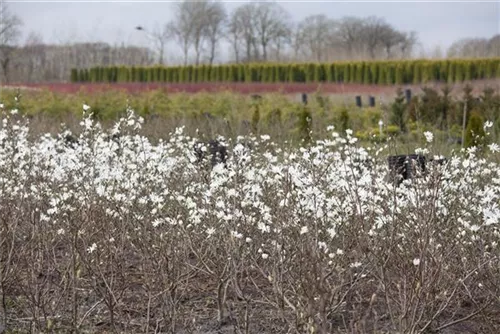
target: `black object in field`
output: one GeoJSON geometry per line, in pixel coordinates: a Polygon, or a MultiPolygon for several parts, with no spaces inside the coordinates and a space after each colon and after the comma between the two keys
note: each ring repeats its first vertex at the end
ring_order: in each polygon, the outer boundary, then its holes
{"type": "Polygon", "coordinates": [[[307,105],[308,101],[308,97],[306,93],[303,93],[302,96],[302,103],[305,105],[307,105]]]}
{"type": "Polygon", "coordinates": [[[211,166],[213,167],[220,163],[226,164],[228,154],[227,153],[227,148],[222,143],[217,140],[211,140],[206,143],[202,142],[197,142],[194,146],[194,150],[198,163],[200,163],[206,158],[210,158],[211,166]],[[205,149],[202,148],[205,147],[205,149]]]}
{"type": "Polygon", "coordinates": [[[356,96],[355,99],[356,102],[356,106],[360,108],[362,107],[362,103],[361,96],[356,96]]]}
{"type": "Polygon", "coordinates": [[[64,144],[68,147],[74,149],[79,145],[79,142],[77,138],[70,134],[66,134],[64,138],[64,144]]]}
{"type": "Polygon", "coordinates": [[[425,156],[421,155],[411,154],[413,155],[404,155],[388,156],[388,163],[390,172],[393,179],[399,175],[401,177],[398,184],[402,182],[402,180],[406,180],[414,178],[418,173],[424,173],[426,169],[426,160],[425,156]]]}
{"type": "Polygon", "coordinates": [[[369,106],[371,107],[375,107],[375,98],[374,96],[370,96],[369,99],[369,106]]]}
{"type": "Polygon", "coordinates": [[[409,103],[410,103],[412,95],[411,90],[412,89],[406,89],[405,92],[406,102],[409,103]]]}

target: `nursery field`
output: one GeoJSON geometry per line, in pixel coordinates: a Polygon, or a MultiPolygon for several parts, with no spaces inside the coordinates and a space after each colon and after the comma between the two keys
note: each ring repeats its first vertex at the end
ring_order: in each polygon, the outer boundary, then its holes
{"type": "MultiPolygon", "coordinates": [[[[331,94],[318,90],[307,93],[307,105],[303,103],[301,93],[287,94],[280,92],[260,93],[250,90],[245,94],[228,91],[190,93],[186,92],[173,92],[153,86],[148,91],[117,89],[122,84],[96,86],[103,89],[92,90],[94,83],[85,88],[70,92],[60,88],[67,84],[53,85],[51,89],[29,89],[13,88],[0,90],[0,100],[7,109],[17,109],[19,113],[32,119],[32,133],[59,133],[62,122],[71,130],[78,131],[78,123],[81,116],[81,104],[91,105],[94,119],[99,120],[105,128],[124,115],[128,106],[145,119],[142,132],[150,138],[163,138],[178,127],[184,126],[187,134],[211,140],[219,135],[235,139],[238,135],[269,134],[278,143],[286,142],[298,145],[305,140],[324,138],[326,124],[332,124],[341,132],[351,128],[362,143],[385,142],[395,149],[394,153],[410,153],[423,142],[422,131],[433,131],[435,148],[446,154],[455,149],[460,149],[471,119],[478,119],[477,123],[494,122],[488,140],[497,143],[500,133],[500,88],[495,80],[451,85],[437,84],[421,86],[376,87],[379,93],[369,92],[363,93],[353,89],[356,93],[331,94]],[[361,96],[362,107],[356,107],[355,96],[361,96]],[[368,105],[368,97],[373,97],[375,101],[373,108],[368,105]],[[406,96],[402,88],[411,90],[411,96],[406,96]]],[[[131,89],[146,84],[123,84],[131,89]]],[[[482,131],[477,125],[475,131],[482,131]]],[[[262,84],[253,84],[256,88],[262,84]]],[[[359,85],[363,89],[371,88],[359,85]]]]}
{"type": "Polygon", "coordinates": [[[233,92],[169,93],[158,89],[133,93],[123,90],[61,92],[44,89],[3,89],[0,93],[0,330],[9,333],[457,333],[500,333],[500,94],[494,84],[476,88],[464,85],[423,87],[408,99],[402,90],[392,90],[376,107],[357,107],[352,96],[333,96],[317,92],[309,93],[307,104],[282,93],[238,94],[233,92]]]}
{"type": "MultiPolygon", "coordinates": [[[[8,333],[378,333],[498,333],[500,329],[500,147],[493,142],[477,141],[475,146],[449,154],[446,160],[436,157],[434,132],[420,132],[416,150],[427,162],[425,169],[407,166],[412,176],[403,181],[401,171],[388,169],[387,157],[392,154],[389,142],[365,142],[362,146],[351,129],[338,130],[324,121],[314,137],[297,145],[274,140],[275,132],[218,137],[217,150],[198,142],[204,138],[189,135],[187,125],[157,137],[145,135],[146,121],[128,106],[120,118],[103,127],[92,114],[94,106],[78,104],[75,129],[43,134],[36,119],[22,114],[22,96],[17,109],[3,105],[0,133],[0,327],[8,333]]],[[[495,125],[487,121],[481,125],[487,138],[495,125]]]]}

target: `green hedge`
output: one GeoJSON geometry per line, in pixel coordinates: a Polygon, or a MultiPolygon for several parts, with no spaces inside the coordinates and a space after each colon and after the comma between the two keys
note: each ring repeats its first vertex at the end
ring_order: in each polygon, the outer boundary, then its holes
{"type": "Polygon", "coordinates": [[[87,69],[72,69],[70,75],[71,82],[116,82],[120,83],[133,82],[199,83],[208,82],[260,82],[265,83],[288,82],[338,82],[362,84],[378,84],[382,85],[405,84],[416,84],[439,81],[449,83],[480,79],[488,79],[500,77],[500,58],[483,59],[424,60],[413,60],[391,61],[320,63],[290,64],[257,63],[251,64],[242,64],[186,66],[161,67],[163,66],[137,67],[114,66],[110,67],[94,67],[87,69]]]}

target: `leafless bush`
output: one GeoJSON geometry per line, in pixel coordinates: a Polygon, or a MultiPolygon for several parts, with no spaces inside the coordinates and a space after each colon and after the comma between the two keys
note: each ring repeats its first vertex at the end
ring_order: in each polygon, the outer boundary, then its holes
{"type": "Polygon", "coordinates": [[[446,164],[429,166],[429,172],[404,181],[398,186],[387,180],[388,170],[382,148],[360,148],[348,130],[344,136],[329,130],[331,136],[302,148],[280,147],[267,136],[227,139],[229,155],[226,165],[216,164],[211,168],[200,168],[193,147],[197,140],[178,130],[154,144],[139,134],[142,120],[129,113],[107,132],[89,118],[83,118],[76,145],[67,146],[64,133],[54,136],[48,135],[29,140],[29,128],[5,111],[0,136],[0,272],[1,322],[9,331],[46,332],[209,333],[215,331],[286,333],[366,333],[370,332],[411,333],[445,332],[451,329],[489,333],[498,332],[500,266],[498,253],[499,229],[500,167],[469,149],[449,158],[446,164]]]}

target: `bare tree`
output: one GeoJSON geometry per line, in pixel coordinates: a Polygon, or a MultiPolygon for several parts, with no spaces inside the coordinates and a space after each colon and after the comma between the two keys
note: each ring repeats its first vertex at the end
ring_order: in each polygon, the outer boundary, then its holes
{"type": "Polygon", "coordinates": [[[199,64],[202,51],[203,51],[204,41],[206,37],[206,29],[207,23],[206,16],[208,13],[208,9],[210,5],[207,0],[203,0],[195,2],[184,1],[190,4],[188,5],[184,5],[185,8],[189,8],[186,13],[190,13],[191,23],[193,31],[193,39],[192,41],[195,52],[195,64],[198,65],[199,64]]]}
{"type": "Polygon", "coordinates": [[[28,36],[23,46],[15,48],[15,66],[9,66],[9,80],[19,82],[58,82],[68,80],[71,68],[86,68],[96,66],[108,66],[120,64],[129,66],[136,65],[152,65],[156,60],[156,54],[148,48],[132,46],[126,46],[123,44],[110,45],[106,43],[88,43],[56,44],[54,45],[44,44],[39,34],[32,32],[28,36]]]}
{"type": "Polygon", "coordinates": [[[208,42],[210,51],[209,60],[212,64],[215,57],[216,47],[223,33],[223,27],[226,16],[225,10],[223,4],[207,0],[193,1],[184,0],[183,2],[177,3],[174,6],[175,20],[169,23],[169,29],[171,33],[181,45],[184,53],[184,64],[186,65],[188,61],[188,53],[191,45],[195,52],[195,64],[199,65],[204,48],[208,42]]]}
{"type": "Polygon", "coordinates": [[[496,57],[500,55],[500,35],[497,35],[490,39],[482,38],[464,38],[457,41],[452,44],[448,49],[447,53],[448,57],[496,57]]]}
{"type": "Polygon", "coordinates": [[[262,2],[257,5],[255,20],[255,29],[262,51],[262,60],[267,62],[267,54],[269,43],[275,39],[286,30],[287,22],[290,21],[289,15],[279,4],[272,2],[262,2]]]}
{"type": "Polygon", "coordinates": [[[231,15],[229,26],[229,30],[232,44],[235,51],[235,55],[239,58],[239,51],[238,49],[242,43],[245,51],[246,61],[250,61],[254,59],[255,56],[258,56],[257,39],[255,28],[255,19],[257,12],[257,6],[253,3],[248,3],[237,8],[231,15]]]}
{"type": "Polygon", "coordinates": [[[184,1],[179,3],[175,3],[173,7],[174,15],[174,20],[168,23],[168,29],[171,34],[178,42],[181,46],[184,58],[184,65],[187,65],[190,46],[194,39],[194,34],[195,28],[193,25],[193,3],[186,1],[184,1]]]}
{"type": "Polygon", "coordinates": [[[14,54],[16,50],[15,46],[21,34],[20,29],[22,22],[19,17],[10,13],[6,3],[4,1],[0,1],[0,65],[5,82],[8,82],[9,78],[9,68],[14,54]]]}
{"type": "Polygon", "coordinates": [[[292,44],[292,26],[286,22],[285,24],[280,24],[277,30],[277,32],[272,41],[275,49],[276,54],[275,52],[276,59],[277,61],[281,61],[282,55],[282,50],[287,46],[292,44]]]}
{"type": "Polygon", "coordinates": [[[209,64],[212,65],[214,61],[217,46],[220,40],[225,34],[225,25],[227,17],[225,8],[222,3],[218,2],[214,2],[209,4],[205,18],[206,22],[205,29],[205,34],[207,41],[209,44],[209,64]]]}
{"type": "Polygon", "coordinates": [[[410,31],[412,32],[403,33],[401,42],[399,43],[402,58],[406,58],[410,57],[418,43],[418,39],[417,34],[415,31],[410,31]]]}
{"type": "Polygon", "coordinates": [[[302,52],[302,54],[308,58],[310,57],[319,62],[324,61],[327,52],[331,45],[334,38],[336,22],[324,15],[320,14],[307,17],[301,21],[298,27],[297,38],[296,42],[298,47],[302,52]]]}
{"type": "Polygon", "coordinates": [[[485,38],[462,38],[451,45],[448,49],[448,57],[488,57],[488,40],[485,38]]]}
{"type": "Polygon", "coordinates": [[[359,18],[353,17],[346,17],[341,20],[338,31],[340,39],[347,49],[348,56],[351,57],[355,46],[358,45],[358,46],[363,42],[364,24],[363,20],[359,18]]]}
{"type": "Polygon", "coordinates": [[[235,20],[235,16],[232,16],[230,21],[228,25],[228,29],[226,34],[226,38],[230,43],[233,50],[234,55],[236,64],[240,62],[241,37],[242,33],[239,26],[235,20]]]}
{"type": "Polygon", "coordinates": [[[383,32],[389,25],[381,18],[372,16],[365,19],[364,22],[363,32],[364,40],[366,46],[368,50],[369,54],[372,59],[375,59],[376,55],[376,51],[377,47],[381,44],[381,37],[383,32]]]}
{"type": "Polygon", "coordinates": [[[398,31],[388,24],[384,24],[381,28],[379,39],[385,50],[388,59],[392,57],[392,48],[401,43],[402,43],[405,37],[402,33],[398,31]]]}

